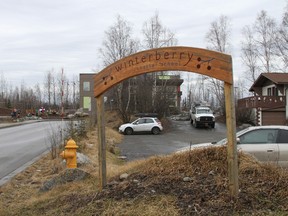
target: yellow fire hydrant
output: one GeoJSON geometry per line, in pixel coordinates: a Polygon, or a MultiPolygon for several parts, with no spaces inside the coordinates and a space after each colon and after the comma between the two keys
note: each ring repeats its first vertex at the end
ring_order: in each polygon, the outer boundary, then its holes
{"type": "Polygon", "coordinates": [[[65,147],[65,150],[60,153],[60,156],[64,159],[66,160],[66,167],[69,168],[77,168],[77,155],[76,150],[78,147],[73,139],[70,138],[67,143],[65,147]]]}

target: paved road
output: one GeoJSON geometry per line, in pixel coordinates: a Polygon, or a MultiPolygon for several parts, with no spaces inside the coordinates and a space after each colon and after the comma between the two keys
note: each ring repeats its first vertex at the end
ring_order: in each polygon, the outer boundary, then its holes
{"type": "Polygon", "coordinates": [[[6,182],[15,175],[24,169],[31,164],[45,152],[49,150],[51,146],[49,139],[51,136],[53,130],[55,133],[61,131],[61,122],[54,121],[50,122],[40,122],[29,124],[24,124],[19,126],[4,128],[0,128],[0,186],[6,182]]]}
{"type": "Polygon", "coordinates": [[[149,157],[155,155],[164,155],[169,154],[176,151],[181,148],[186,147],[190,145],[190,143],[194,144],[198,143],[218,141],[219,140],[226,137],[226,127],[224,124],[216,123],[215,129],[203,128],[194,128],[190,123],[190,121],[172,121],[169,129],[159,135],[146,134],[128,135],[124,136],[123,142],[119,144],[119,147],[122,155],[127,157],[127,160],[132,160],[149,157]]]}

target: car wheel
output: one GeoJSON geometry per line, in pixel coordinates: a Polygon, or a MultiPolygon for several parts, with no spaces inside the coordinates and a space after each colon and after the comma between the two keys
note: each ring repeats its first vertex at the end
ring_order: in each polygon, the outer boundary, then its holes
{"type": "Polygon", "coordinates": [[[154,127],[152,130],[152,132],[155,136],[156,135],[160,133],[160,129],[158,127],[154,127]]]}
{"type": "Polygon", "coordinates": [[[125,131],[126,136],[127,135],[131,135],[133,133],[133,129],[131,128],[126,128],[125,131]]]}

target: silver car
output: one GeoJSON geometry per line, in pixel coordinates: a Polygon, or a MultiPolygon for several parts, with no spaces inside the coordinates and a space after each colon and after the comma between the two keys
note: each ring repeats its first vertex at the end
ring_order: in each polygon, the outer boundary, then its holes
{"type": "Polygon", "coordinates": [[[131,123],[122,124],[119,128],[119,132],[122,133],[129,135],[133,134],[135,132],[150,132],[156,135],[157,134],[159,134],[163,129],[162,125],[159,119],[155,117],[142,117],[144,118],[139,118],[131,123]]]}
{"type": "MultiPolygon", "coordinates": [[[[262,162],[270,162],[274,163],[283,167],[288,167],[288,126],[274,125],[276,126],[258,126],[250,127],[240,131],[236,134],[237,138],[237,149],[248,153],[252,155],[257,159],[262,162]]],[[[192,145],[191,148],[196,148],[209,146],[213,146],[224,145],[228,142],[226,138],[214,143],[208,143],[192,145]]],[[[186,148],[179,150],[184,151],[190,149],[186,146],[186,148]]]]}

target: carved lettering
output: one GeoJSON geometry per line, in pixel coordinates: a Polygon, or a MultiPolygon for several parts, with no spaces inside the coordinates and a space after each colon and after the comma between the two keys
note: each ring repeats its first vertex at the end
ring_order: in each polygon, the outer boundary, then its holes
{"type": "Polygon", "coordinates": [[[169,52],[165,52],[164,55],[164,59],[169,59],[169,52]]]}
{"type": "Polygon", "coordinates": [[[151,61],[153,56],[152,54],[149,54],[149,61],[151,61]]]}
{"type": "Polygon", "coordinates": [[[172,52],[172,59],[174,59],[174,57],[175,57],[177,52],[172,52]]]}
{"type": "Polygon", "coordinates": [[[136,57],[135,60],[136,60],[136,64],[139,64],[138,59],[138,57],[136,57]]]}
{"type": "Polygon", "coordinates": [[[161,54],[156,51],[156,55],[154,56],[156,56],[156,60],[160,60],[161,56],[161,54]]]}
{"type": "Polygon", "coordinates": [[[122,70],[122,64],[115,66],[115,68],[117,72],[122,70]]]}
{"type": "MultiPolygon", "coordinates": [[[[115,67],[116,72],[120,72],[121,70],[126,69],[129,67],[132,67],[136,65],[139,65],[141,69],[147,69],[153,67],[155,66],[155,62],[155,61],[159,61],[159,65],[163,67],[168,66],[180,66],[180,61],[182,61],[182,66],[186,66],[192,62],[193,62],[193,57],[196,62],[195,63],[195,67],[199,69],[201,64],[212,61],[214,59],[202,60],[198,55],[198,57],[193,54],[195,53],[189,52],[177,52],[175,51],[171,52],[165,51],[167,52],[159,52],[158,50],[153,53],[145,54],[142,56],[138,55],[133,58],[131,58],[128,60],[117,65],[115,67]],[[148,68],[147,67],[147,62],[149,65],[148,68]],[[148,62],[154,63],[154,64],[149,64],[150,63],[148,62]],[[142,66],[141,65],[141,64],[146,64],[142,66]],[[179,62],[177,60],[178,58],[179,62]]],[[[210,66],[208,70],[210,70],[212,66],[210,66]]]]}
{"type": "Polygon", "coordinates": [[[130,67],[134,65],[133,60],[129,60],[128,64],[129,66],[130,67]]]}
{"type": "Polygon", "coordinates": [[[186,64],[183,65],[185,66],[192,60],[193,54],[189,54],[188,52],[188,60],[186,64]]]}

